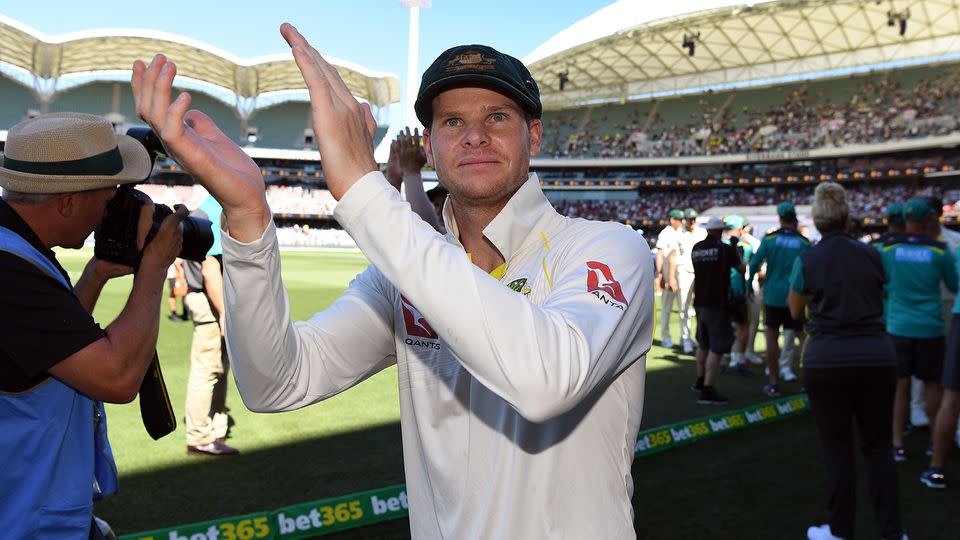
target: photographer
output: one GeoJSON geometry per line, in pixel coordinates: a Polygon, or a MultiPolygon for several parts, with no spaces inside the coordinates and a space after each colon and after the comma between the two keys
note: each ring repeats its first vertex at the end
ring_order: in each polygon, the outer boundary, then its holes
{"type": "MultiPolygon", "coordinates": [[[[199,455],[224,456],[238,454],[239,450],[226,444],[229,420],[226,403],[229,365],[226,347],[223,341],[224,313],[222,279],[222,249],[220,241],[216,239],[202,262],[184,260],[184,266],[189,292],[185,298],[194,326],[191,348],[190,365],[185,403],[185,428],[188,454],[199,455]]],[[[222,209],[215,199],[208,196],[202,204],[189,215],[219,222],[222,209]]]]}
{"type": "Polygon", "coordinates": [[[103,330],[90,315],[106,280],[133,272],[132,268],[92,257],[74,287],[53,251],[52,247],[80,248],[102,218],[119,185],[142,181],[150,175],[151,161],[145,148],[130,137],[115,134],[110,123],[99,116],[54,112],[25,121],[10,129],[0,172],[0,184],[5,190],[0,206],[0,277],[5,285],[0,292],[0,408],[4,411],[0,418],[0,462],[4,463],[0,476],[0,527],[6,539],[94,538],[92,502],[117,490],[117,474],[107,436],[102,402],[126,403],[133,399],[152,360],[156,344],[166,270],[181,249],[180,223],[186,216],[185,208],[166,218],[151,241],[144,246],[152,220],[152,203],[141,207],[137,237],[142,256],[127,303],[114,321],[103,330]]]}

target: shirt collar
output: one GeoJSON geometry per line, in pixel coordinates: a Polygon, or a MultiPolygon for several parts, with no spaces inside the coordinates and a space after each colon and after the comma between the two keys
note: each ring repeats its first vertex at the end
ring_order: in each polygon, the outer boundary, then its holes
{"type": "Polygon", "coordinates": [[[43,245],[39,237],[25,220],[5,201],[0,198],[0,225],[10,230],[18,235],[26,241],[54,264],[59,271],[71,282],[68,274],[56,258],[55,252],[43,245]]]}
{"type": "MultiPolygon", "coordinates": [[[[519,250],[531,241],[543,242],[539,234],[550,234],[558,228],[565,218],[556,212],[541,190],[538,176],[534,173],[529,173],[527,181],[525,181],[500,212],[483,230],[484,235],[500,252],[507,261],[519,250]]],[[[449,199],[444,204],[443,217],[450,239],[459,245],[459,232],[449,199]]]]}
{"type": "Polygon", "coordinates": [[[20,236],[49,259],[54,259],[54,252],[44,246],[40,239],[29,225],[5,200],[0,199],[0,225],[10,230],[20,236]]]}

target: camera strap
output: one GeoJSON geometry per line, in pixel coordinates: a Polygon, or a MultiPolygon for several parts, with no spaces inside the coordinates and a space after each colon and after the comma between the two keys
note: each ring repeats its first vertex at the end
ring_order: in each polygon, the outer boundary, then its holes
{"type": "Polygon", "coordinates": [[[156,440],[176,430],[176,420],[166,386],[163,377],[157,353],[154,350],[153,359],[143,379],[139,391],[139,402],[142,420],[148,434],[156,440]]]}

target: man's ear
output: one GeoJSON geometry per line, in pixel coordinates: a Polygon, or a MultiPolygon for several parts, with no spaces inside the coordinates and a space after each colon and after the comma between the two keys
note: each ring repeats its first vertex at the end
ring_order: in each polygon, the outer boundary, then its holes
{"type": "Polygon", "coordinates": [[[424,129],[423,134],[423,143],[425,155],[427,163],[430,167],[435,169],[433,157],[430,133],[429,129],[424,129]]]}
{"type": "Polygon", "coordinates": [[[540,119],[535,118],[529,121],[528,126],[530,137],[530,156],[533,157],[539,155],[541,148],[543,130],[542,123],[540,119]]]}
{"type": "Polygon", "coordinates": [[[55,198],[55,208],[60,215],[66,218],[73,216],[79,205],[80,192],[72,192],[66,193],[57,194],[55,198]]]}

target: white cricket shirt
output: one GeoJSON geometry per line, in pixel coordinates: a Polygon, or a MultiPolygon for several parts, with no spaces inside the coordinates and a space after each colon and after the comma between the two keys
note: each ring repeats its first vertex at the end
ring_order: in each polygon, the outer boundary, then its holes
{"type": "Polygon", "coordinates": [[[227,343],[238,386],[246,406],[256,411],[288,411],[328,398],[393,363],[398,363],[401,424],[411,531],[414,538],[483,539],[634,539],[631,467],[643,403],[646,353],[651,344],[653,320],[653,266],[646,242],[625,225],[566,218],[554,212],[533,174],[483,232],[507,259],[505,273],[499,281],[471,263],[458,241],[458,229],[448,206],[443,213],[449,235],[443,238],[417,216],[377,171],[354,183],[336,207],[335,216],[372,262],[328,309],[303,322],[291,322],[273,223],[257,241],[242,245],[223,233],[227,343]]]}

